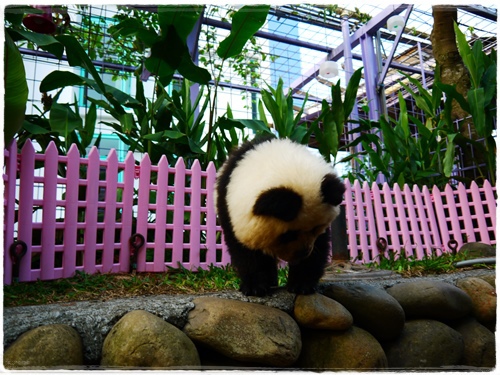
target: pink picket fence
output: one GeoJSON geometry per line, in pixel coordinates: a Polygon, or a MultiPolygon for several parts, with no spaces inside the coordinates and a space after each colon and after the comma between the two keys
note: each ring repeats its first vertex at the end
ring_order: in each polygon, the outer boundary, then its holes
{"type": "MultiPolygon", "coordinates": [[[[221,267],[230,263],[214,208],[213,193],[216,171],[213,164],[203,171],[197,161],[188,169],[181,158],[173,168],[164,157],[154,166],[146,154],[137,166],[132,153],[128,153],[124,161],[119,163],[115,150],[111,150],[106,160],[101,160],[97,149],[93,148],[87,158],[81,158],[76,147],[72,145],[67,156],[59,156],[55,145],[51,144],[44,154],[36,153],[32,144],[27,141],[19,155],[14,141],[4,153],[4,284],[10,284],[15,277],[20,281],[48,280],[71,277],[78,271],[89,273],[126,273],[134,269],[138,272],[167,272],[169,268],[206,269],[211,266],[221,267]],[[17,258],[11,253],[19,254],[24,249],[27,253],[17,258]]],[[[380,252],[392,251],[421,258],[432,251],[439,253],[447,252],[466,242],[479,241],[495,245],[496,211],[495,188],[486,183],[480,189],[474,182],[468,190],[461,184],[456,190],[449,186],[445,190],[392,187],[353,183],[346,181],[347,189],[345,196],[348,248],[351,258],[361,262],[378,261],[380,252]]]]}

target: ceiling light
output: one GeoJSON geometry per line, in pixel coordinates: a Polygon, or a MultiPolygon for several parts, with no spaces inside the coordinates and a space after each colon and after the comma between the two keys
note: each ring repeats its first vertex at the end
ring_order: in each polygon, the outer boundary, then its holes
{"type": "Polygon", "coordinates": [[[392,32],[397,32],[402,28],[404,27],[404,19],[402,16],[398,15],[397,15],[389,18],[387,22],[387,29],[392,32]]]}
{"type": "Polygon", "coordinates": [[[326,78],[330,78],[334,77],[338,75],[338,66],[336,62],[332,61],[324,61],[320,66],[319,73],[322,77],[326,78]]]}

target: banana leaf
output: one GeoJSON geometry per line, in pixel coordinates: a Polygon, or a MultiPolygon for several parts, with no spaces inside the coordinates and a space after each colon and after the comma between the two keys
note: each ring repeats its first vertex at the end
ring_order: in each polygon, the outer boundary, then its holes
{"type": "Polygon", "coordinates": [[[266,20],[270,9],[270,5],[257,5],[253,6],[248,5],[243,7],[235,13],[232,19],[231,31],[228,37],[222,41],[217,49],[217,55],[224,60],[230,57],[236,56],[242,52],[244,46],[251,37],[262,27],[266,20]]]}

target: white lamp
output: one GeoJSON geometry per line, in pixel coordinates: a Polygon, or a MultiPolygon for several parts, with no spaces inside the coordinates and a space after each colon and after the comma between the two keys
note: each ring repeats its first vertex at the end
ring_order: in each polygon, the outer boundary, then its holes
{"type": "Polygon", "coordinates": [[[326,78],[330,78],[334,77],[338,75],[338,66],[336,62],[332,61],[324,61],[320,66],[319,73],[322,77],[326,78]]]}
{"type": "Polygon", "coordinates": [[[392,32],[396,32],[400,30],[400,29],[404,27],[404,19],[403,17],[399,15],[395,15],[395,16],[390,17],[387,22],[387,29],[392,32]]]}

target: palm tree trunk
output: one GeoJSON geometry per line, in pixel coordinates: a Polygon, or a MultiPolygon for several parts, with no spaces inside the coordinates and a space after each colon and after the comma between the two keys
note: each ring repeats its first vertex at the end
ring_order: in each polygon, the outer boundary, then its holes
{"type": "MultiPolygon", "coordinates": [[[[432,7],[432,11],[434,19],[434,24],[431,37],[433,52],[436,62],[440,67],[440,78],[443,83],[456,86],[457,91],[465,97],[470,87],[470,78],[467,70],[460,56],[457,46],[456,37],[453,24],[457,21],[457,7],[449,5],[438,5],[432,7]]],[[[472,119],[464,120],[469,114],[462,109],[455,100],[452,106],[452,119],[459,120],[459,130],[461,134],[467,138],[475,140],[478,139],[472,119]]],[[[463,168],[472,167],[482,162],[480,155],[474,155],[474,151],[470,145],[461,145],[463,156],[463,168]]],[[[474,171],[466,170],[463,176],[469,179],[475,179],[474,171]]]]}

